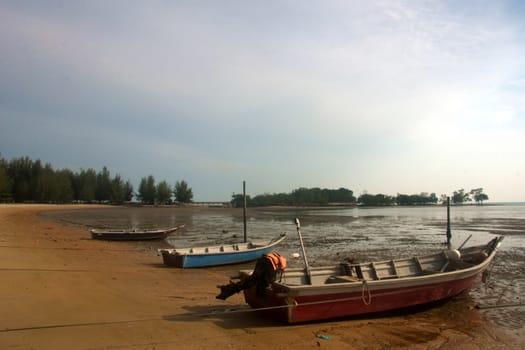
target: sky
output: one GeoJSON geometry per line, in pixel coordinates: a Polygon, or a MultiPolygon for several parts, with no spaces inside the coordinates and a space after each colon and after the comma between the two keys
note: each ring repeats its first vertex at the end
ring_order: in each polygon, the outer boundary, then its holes
{"type": "Polygon", "coordinates": [[[460,189],[483,188],[491,201],[525,201],[525,1],[307,1],[118,1],[0,1],[0,154],[5,160],[25,156],[72,170],[106,168],[137,186],[142,178],[152,174],[158,182],[186,181],[193,191],[195,201],[230,201],[232,193],[241,193],[244,180],[248,195],[289,192],[301,187],[346,188],[359,194],[419,194],[423,192],[449,195],[460,189]]]}

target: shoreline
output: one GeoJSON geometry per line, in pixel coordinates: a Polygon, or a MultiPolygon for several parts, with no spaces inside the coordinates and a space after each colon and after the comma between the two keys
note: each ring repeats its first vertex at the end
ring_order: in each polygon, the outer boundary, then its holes
{"type": "MultiPolygon", "coordinates": [[[[0,287],[0,348],[67,349],[106,349],[111,347],[130,349],[172,349],[177,346],[186,349],[226,348],[231,349],[266,349],[270,347],[281,349],[302,349],[315,348],[348,349],[410,348],[419,349],[519,349],[518,345],[491,324],[464,299],[451,300],[446,305],[406,314],[400,313],[370,317],[345,319],[319,323],[288,326],[269,320],[246,308],[242,295],[236,295],[225,301],[216,301],[217,285],[226,283],[232,267],[184,270],[164,267],[161,258],[152,252],[151,248],[137,249],[134,245],[103,241],[91,240],[88,231],[62,222],[58,223],[40,214],[55,210],[78,210],[94,208],[105,208],[109,206],[16,204],[0,206],[0,272],[3,283],[0,287]],[[328,340],[316,336],[327,335],[328,340]]],[[[210,208],[202,212],[218,212],[223,208],[210,208]]]]}

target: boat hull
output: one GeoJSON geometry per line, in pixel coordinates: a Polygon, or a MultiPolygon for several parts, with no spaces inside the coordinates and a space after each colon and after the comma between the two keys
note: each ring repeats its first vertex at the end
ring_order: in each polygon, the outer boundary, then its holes
{"type": "Polygon", "coordinates": [[[185,225],[180,226],[166,229],[156,230],[131,231],[115,230],[98,230],[94,229],[90,230],[91,235],[93,239],[101,240],[122,241],[135,241],[156,240],[160,240],[164,239],[171,233],[175,231],[184,226],[185,225]]]}
{"type": "MultiPolygon", "coordinates": [[[[286,269],[279,280],[273,282],[263,293],[255,287],[244,290],[245,301],[252,307],[268,313],[275,319],[288,323],[296,323],[330,319],[388,311],[426,304],[451,298],[471,289],[479,277],[488,267],[494,258],[502,237],[491,240],[487,245],[468,248],[458,251],[450,251],[426,256],[363,264],[342,264],[335,267],[317,267],[309,270],[309,278],[305,279],[306,271],[299,269],[286,269]]],[[[241,271],[241,278],[249,277],[250,272],[241,271]]]]}
{"type": "Polygon", "coordinates": [[[456,280],[393,288],[376,289],[372,286],[360,284],[359,286],[349,287],[347,292],[300,296],[292,297],[286,291],[274,290],[272,294],[264,298],[257,297],[254,287],[244,291],[246,302],[253,308],[270,309],[265,311],[273,318],[286,323],[297,323],[346,317],[395,310],[440,301],[460,294],[469,290],[475,282],[477,276],[470,276],[456,280]]]}
{"type": "Polygon", "coordinates": [[[206,248],[184,249],[162,249],[158,251],[162,254],[164,264],[168,266],[182,268],[194,268],[234,264],[257,260],[263,255],[272,251],[276,245],[286,238],[282,235],[279,239],[270,241],[263,245],[247,249],[240,249],[237,244],[228,247],[224,246],[218,246],[206,248]]]}
{"type": "Polygon", "coordinates": [[[109,234],[110,233],[102,234],[92,233],[92,238],[95,239],[102,240],[123,241],[146,240],[159,240],[163,239],[167,237],[168,233],[144,234],[139,234],[127,233],[117,234],[119,233],[109,234]]]}
{"type": "Polygon", "coordinates": [[[173,266],[181,268],[189,268],[213,266],[232,264],[247,262],[257,260],[264,254],[269,252],[273,249],[271,248],[239,253],[232,253],[201,255],[177,255],[163,254],[164,263],[169,266],[173,266]],[[170,255],[167,257],[164,255],[170,255]]]}

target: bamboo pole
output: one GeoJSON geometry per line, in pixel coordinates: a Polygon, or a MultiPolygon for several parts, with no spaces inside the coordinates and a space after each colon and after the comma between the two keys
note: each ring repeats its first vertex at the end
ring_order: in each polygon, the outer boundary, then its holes
{"type": "Polygon", "coordinates": [[[304,266],[305,264],[305,270],[306,274],[307,284],[311,284],[311,273],[306,254],[304,246],[301,232],[300,227],[300,222],[298,218],[296,218],[295,221],[298,235],[302,252],[303,256],[304,266]]]}
{"type": "Polygon", "coordinates": [[[247,241],[247,228],[246,209],[247,205],[246,194],[246,181],[243,181],[243,214],[244,240],[245,244],[247,241]]]}
{"type": "Polygon", "coordinates": [[[450,196],[448,196],[447,199],[447,229],[446,233],[447,239],[447,244],[449,247],[450,249],[451,244],[451,240],[452,236],[451,231],[450,212],[450,196]]]}

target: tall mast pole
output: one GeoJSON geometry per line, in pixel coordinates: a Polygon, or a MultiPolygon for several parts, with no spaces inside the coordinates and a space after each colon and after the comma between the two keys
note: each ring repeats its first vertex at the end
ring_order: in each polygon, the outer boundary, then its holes
{"type": "Polygon", "coordinates": [[[243,216],[244,234],[244,241],[246,244],[247,240],[247,230],[246,211],[247,204],[246,195],[246,181],[243,181],[243,216]]]}

